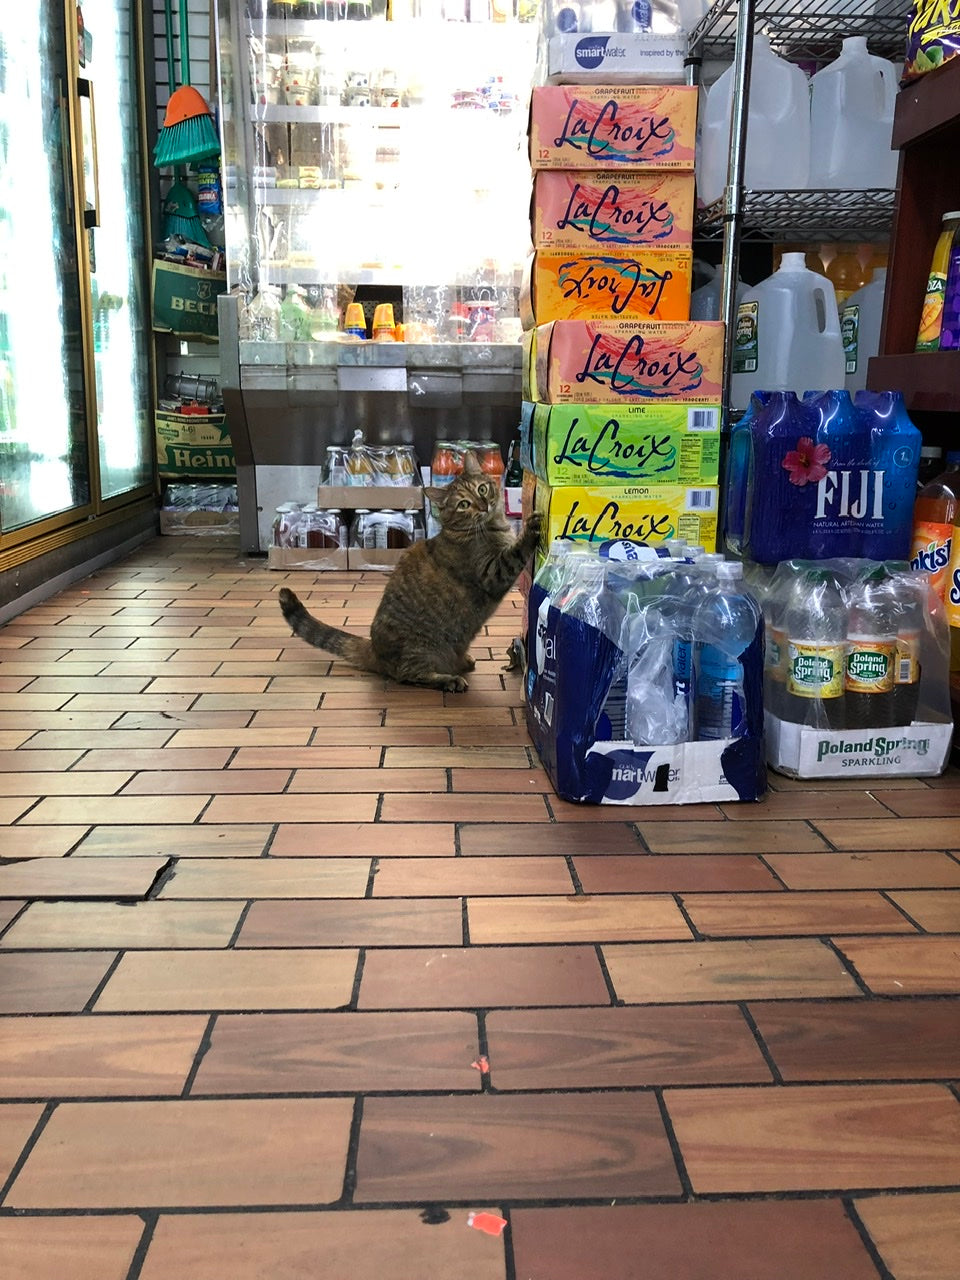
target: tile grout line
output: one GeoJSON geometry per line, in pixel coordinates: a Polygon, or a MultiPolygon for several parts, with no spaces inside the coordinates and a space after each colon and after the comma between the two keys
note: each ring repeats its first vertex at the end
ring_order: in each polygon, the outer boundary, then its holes
{"type": "Polygon", "coordinates": [[[204,1058],[212,1046],[213,1031],[220,1015],[216,1013],[211,1013],[208,1019],[192,1062],[183,1084],[180,1095],[181,1100],[191,1098],[194,1084],[201,1065],[204,1058]]]}
{"type": "Polygon", "coordinates": [[[880,1280],[896,1280],[895,1276],[886,1265],[865,1224],[860,1216],[852,1197],[845,1195],[841,1195],[840,1200],[848,1219],[856,1231],[864,1247],[877,1269],[880,1280]]]}
{"type": "Polygon", "coordinates": [[[746,999],[735,1003],[744,1019],[771,1074],[774,1084],[782,1086],[785,1082],[778,1066],[758,1027],[746,999]]]}
{"type": "Polygon", "coordinates": [[[0,1206],[9,1209],[5,1202],[19,1175],[33,1151],[46,1128],[58,1104],[54,1102],[47,1102],[44,1106],[40,1116],[13,1165],[6,1179],[0,1185],[0,1206]]]}

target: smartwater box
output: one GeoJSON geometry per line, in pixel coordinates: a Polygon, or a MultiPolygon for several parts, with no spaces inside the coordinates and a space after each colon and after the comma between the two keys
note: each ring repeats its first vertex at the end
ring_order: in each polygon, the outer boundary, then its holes
{"type": "Polygon", "coordinates": [[[535,585],[528,600],[526,703],[527,728],[557,795],[566,800],[591,804],[660,805],[757,800],[766,791],[761,680],[762,655],[758,646],[744,655],[747,734],[737,738],[684,743],[673,746],[644,746],[603,736],[610,728],[603,709],[623,656],[621,649],[596,628],[553,607],[535,585]]]}
{"type": "Polygon", "coordinates": [[[683,402],[710,405],[721,401],[724,326],[722,322],[648,322],[617,319],[608,321],[559,320],[537,327],[528,348],[527,399],[553,404],[639,402],[683,402]]]}
{"type": "Polygon", "coordinates": [[[617,83],[665,83],[684,84],[687,41],[683,32],[670,35],[641,32],[601,33],[567,33],[552,36],[548,41],[546,55],[546,78],[552,84],[617,83]]]}
{"type": "Polygon", "coordinates": [[[647,248],[690,249],[692,242],[694,211],[694,177],[691,173],[541,170],[534,175],[531,216],[532,241],[537,250],[590,252],[647,248]]]}
{"type": "Polygon", "coordinates": [[[536,251],[527,261],[520,290],[519,309],[521,322],[525,330],[550,321],[562,319],[606,320],[628,318],[644,321],[689,321],[692,266],[692,252],[685,250],[645,250],[596,253],[536,251]]]}
{"type": "Polygon", "coordinates": [[[521,412],[521,457],[540,479],[553,486],[638,483],[677,484],[688,486],[717,485],[720,447],[720,407],[677,404],[627,405],[535,405],[521,412]]]}
{"type": "Polygon", "coordinates": [[[692,171],[694,167],[697,94],[696,86],[618,85],[543,85],[532,89],[529,134],[531,168],[535,169],[664,169],[692,171]]]}

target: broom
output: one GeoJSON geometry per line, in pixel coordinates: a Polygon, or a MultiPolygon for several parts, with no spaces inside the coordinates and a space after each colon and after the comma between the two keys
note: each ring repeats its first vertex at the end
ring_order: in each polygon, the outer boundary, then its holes
{"type": "Polygon", "coordinates": [[[154,165],[158,168],[188,164],[219,155],[220,146],[209,108],[199,92],[190,85],[189,47],[187,0],[179,0],[179,36],[182,86],[178,89],[174,88],[172,20],[172,0],[166,0],[165,8],[167,52],[170,83],[170,95],[163,124],[154,151],[154,165]]]}
{"type": "Polygon", "coordinates": [[[193,194],[183,181],[183,170],[178,168],[176,180],[169,189],[162,205],[163,222],[162,227],[163,240],[173,235],[178,235],[189,241],[207,247],[211,247],[199,215],[197,203],[193,194]]]}

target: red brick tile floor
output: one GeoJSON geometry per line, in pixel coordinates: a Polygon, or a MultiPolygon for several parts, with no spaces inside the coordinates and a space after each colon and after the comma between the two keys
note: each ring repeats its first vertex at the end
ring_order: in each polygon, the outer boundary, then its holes
{"type": "Polygon", "coordinates": [[[211,539],[165,538],[17,617],[0,634],[0,1273],[16,1280],[537,1280],[958,1280],[960,1257],[960,777],[810,784],[773,776],[765,803],[665,809],[576,807],[556,799],[524,732],[518,675],[503,670],[505,650],[520,628],[520,597],[511,594],[475,644],[476,673],[465,696],[399,687],[348,669],[290,637],[275,600],[286,576],[325,619],[367,627],[383,582],[376,574],[279,575],[211,539]]]}

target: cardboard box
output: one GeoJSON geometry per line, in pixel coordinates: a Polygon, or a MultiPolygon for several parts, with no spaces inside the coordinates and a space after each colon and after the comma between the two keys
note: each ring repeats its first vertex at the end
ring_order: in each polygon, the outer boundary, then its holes
{"type": "Polygon", "coordinates": [[[545,71],[548,82],[553,84],[684,83],[687,43],[684,33],[662,35],[645,32],[611,33],[598,32],[592,34],[568,33],[552,36],[547,43],[545,71]]]}
{"type": "Polygon", "coordinates": [[[532,89],[529,131],[529,152],[532,169],[579,169],[616,170],[662,169],[692,171],[694,167],[698,88],[693,86],[613,85],[598,86],[567,85],[542,85],[532,89]]]}
{"type": "Polygon", "coordinates": [[[519,307],[521,323],[526,328],[560,319],[610,320],[634,318],[643,321],[689,321],[692,268],[692,252],[684,250],[641,250],[636,252],[595,254],[536,252],[527,261],[520,290],[519,307]]]}
{"type": "Polygon", "coordinates": [[[529,416],[521,415],[521,432],[531,431],[527,453],[536,476],[554,486],[638,483],[694,486],[717,485],[719,474],[720,434],[720,406],[689,406],[684,404],[551,406],[537,403],[529,416]]]}
{"type": "Polygon", "coordinates": [[[543,170],[534,175],[531,215],[532,241],[535,249],[585,252],[647,248],[690,249],[692,242],[695,201],[695,180],[692,174],[685,173],[543,170]]]}
{"type": "Polygon", "coordinates": [[[721,401],[724,326],[722,322],[668,322],[559,320],[536,328],[529,350],[532,357],[524,381],[530,392],[525,398],[546,403],[679,402],[710,405],[721,401]]]}
{"type": "Polygon", "coordinates": [[[239,512],[223,512],[184,508],[160,508],[160,533],[165,536],[218,536],[239,538],[239,512]]]}
{"type": "Polygon", "coordinates": [[[348,551],[343,548],[293,548],[272,546],[268,548],[267,567],[271,570],[299,570],[317,572],[336,570],[347,570],[350,566],[348,562],[348,551]]]}
{"type": "Polygon", "coordinates": [[[908,726],[878,729],[819,730],[783,720],[767,712],[766,717],[766,755],[769,765],[781,773],[800,778],[850,777],[855,778],[931,776],[941,774],[947,763],[953,730],[952,723],[916,721],[908,726]]]}
{"type": "Polygon", "coordinates": [[[424,511],[424,490],[418,486],[341,486],[319,485],[317,493],[317,505],[324,509],[343,510],[370,509],[413,510],[424,511]]]}
{"type": "Polygon", "coordinates": [[[351,547],[347,550],[348,566],[352,570],[364,570],[387,571],[391,570],[395,567],[406,548],[393,549],[389,548],[367,548],[351,547]]]}
{"type": "Polygon", "coordinates": [[[566,538],[598,548],[604,544],[623,540],[654,544],[673,538],[714,551],[716,543],[719,488],[715,485],[692,487],[659,484],[575,485],[554,487],[538,479],[532,505],[544,516],[540,548],[544,552],[554,538],[566,538]]]}
{"type": "Polygon", "coordinates": [[[158,470],[161,477],[205,477],[215,475],[221,479],[235,476],[236,466],[234,453],[225,414],[194,415],[158,410],[155,414],[155,433],[158,470]]]}

